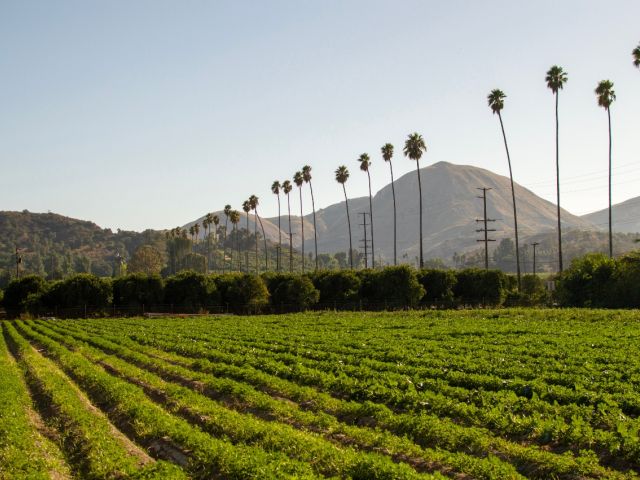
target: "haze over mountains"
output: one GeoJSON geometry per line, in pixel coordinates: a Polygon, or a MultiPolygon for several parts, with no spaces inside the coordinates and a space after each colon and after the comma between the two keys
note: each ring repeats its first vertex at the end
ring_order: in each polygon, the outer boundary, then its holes
{"type": "MultiPolygon", "coordinates": [[[[423,225],[425,258],[450,258],[453,253],[477,248],[476,239],[481,237],[476,231],[479,226],[475,220],[483,217],[480,187],[490,188],[487,194],[488,217],[497,220],[489,227],[496,229],[491,238],[513,237],[513,213],[509,178],[478,167],[440,162],[421,169],[423,196],[423,225]]],[[[395,180],[397,211],[398,257],[412,259],[418,254],[419,242],[417,175],[414,170],[395,180]]],[[[520,234],[522,238],[556,230],[556,205],[541,198],[516,182],[516,193],[520,234]]],[[[318,252],[333,253],[347,250],[349,245],[345,201],[316,211],[318,234],[318,252]]],[[[376,258],[388,261],[393,260],[393,201],[391,185],[389,184],[375,194],[373,201],[376,258]]],[[[354,248],[359,247],[364,236],[361,213],[369,211],[368,197],[349,198],[350,215],[354,248]]],[[[600,229],[600,211],[580,218],[562,209],[563,231],[578,230],[592,231],[600,229]]],[[[614,207],[614,220],[620,216],[621,223],[632,216],[633,205],[640,205],[640,197],[614,207]],[[617,213],[620,208],[625,214],[617,213]]],[[[312,212],[304,216],[305,251],[313,251],[314,233],[312,212]]],[[[278,242],[278,217],[262,219],[265,233],[271,241],[278,242]]],[[[286,198],[283,194],[281,226],[283,243],[288,245],[288,221],[286,213],[286,198]]],[[[294,233],[293,246],[300,249],[300,216],[292,216],[291,226],[294,233]]],[[[294,189],[291,193],[292,215],[299,211],[299,193],[294,189]]],[[[640,224],[622,223],[625,232],[640,231],[640,224]]],[[[305,190],[305,212],[310,211],[311,203],[305,190]]],[[[264,202],[276,201],[275,197],[260,199],[264,202]]],[[[239,226],[247,225],[244,214],[239,226]]],[[[248,220],[253,230],[253,214],[248,220]]],[[[218,212],[223,222],[225,216],[218,212]]]]}

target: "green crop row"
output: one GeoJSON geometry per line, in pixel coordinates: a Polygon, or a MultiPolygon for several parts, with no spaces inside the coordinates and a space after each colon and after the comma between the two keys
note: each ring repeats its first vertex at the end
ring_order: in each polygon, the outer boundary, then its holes
{"type": "MultiPolygon", "coordinates": [[[[418,467],[424,464],[438,465],[447,470],[471,474],[476,478],[516,478],[520,477],[512,466],[500,461],[497,457],[479,458],[458,452],[448,452],[442,449],[436,450],[422,448],[405,438],[395,436],[389,433],[342,423],[332,416],[322,413],[302,410],[295,404],[278,400],[249,386],[232,380],[219,378],[199,372],[195,372],[160,359],[145,355],[100,337],[91,337],[78,332],[62,331],[64,335],[56,334],[57,329],[43,328],[40,324],[33,327],[58,341],[74,343],[79,339],[148,370],[156,372],[160,375],[188,385],[197,385],[198,389],[216,398],[227,399],[228,406],[238,410],[255,412],[260,416],[323,433],[333,441],[343,440],[348,443],[353,443],[364,449],[381,450],[397,459],[420,459],[418,467]],[[70,340],[71,335],[77,340],[70,340]]],[[[162,383],[124,362],[114,361],[120,365],[113,368],[122,372],[124,378],[145,378],[147,383],[154,379],[155,387],[165,392],[175,389],[178,395],[192,406],[202,402],[200,396],[188,393],[180,388],[162,383]]],[[[109,356],[109,364],[113,366],[114,358],[109,356]]],[[[91,356],[94,361],[101,357],[91,356]]]]}
{"type": "Polygon", "coordinates": [[[280,453],[268,452],[256,447],[232,444],[222,439],[214,438],[188,422],[170,414],[150,400],[142,389],[107,373],[104,369],[90,362],[79,353],[70,351],[44,335],[36,332],[26,325],[18,323],[21,333],[35,342],[51,356],[66,373],[78,383],[98,406],[109,412],[109,417],[126,425],[134,439],[148,448],[172,452],[172,459],[183,459],[184,467],[193,478],[223,478],[227,479],[266,478],[317,478],[308,465],[291,459],[280,453]]]}
{"type": "MultiPolygon", "coordinates": [[[[262,420],[247,414],[243,414],[228,409],[216,402],[185,387],[168,382],[155,375],[110,355],[99,353],[87,347],[82,347],[76,342],[70,342],[91,361],[106,367],[120,377],[141,386],[151,397],[162,398],[162,403],[171,413],[182,416],[195,422],[212,435],[226,437],[233,443],[260,446],[266,450],[277,451],[312,465],[317,472],[325,476],[338,476],[342,478],[399,479],[421,478],[422,477],[406,465],[393,463],[388,457],[356,451],[349,447],[339,448],[314,434],[297,430],[289,425],[262,420]]],[[[48,331],[50,338],[61,341],[48,331]]]]}
{"type": "MultiPolygon", "coordinates": [[[[570,476],[576,472],[581,472],[593,476],[612,476],[613,472],[604,470],[598,464],[592,453],[586,452],[576,457],[564,455],[556,455],[533,447],[523,446],[492,436],[485,429],[465,428],[433,415],[422,414],[395,414],[386,407],[368,402],[363,403],[340,400],[311,388],[307,388],[247,366],[227,365],[219,363],[219,357],[214,362],[206,359],[210,349],[199,348],[181,343],[177,336],[172,343],[159,342],[155,339],[147,338],[148,343],[165,350],[183,354],[187,351],[195,358],[182,357],[160,351],[148,347],[138,347],[147,353],[201,372],[209,372],[222,376],[234,378],[256,385],[265,390],[304,404],[308,408],[329,413],[339,418],[355,422],[368,418],[372,419],[379,427],[398,434],[408,435],[417,442],[427,446],[434,445],[449,449],[470,450],[479,454],[489,451],[495,451],[507,458],[529,475],[547,479],[549,475],[570,476]]],[[[234,361],[239,364],[248,359],[239,356],[234,361]]],[[[131,342],[121,337],[120,341],[131,347],[131,342]]],[[[126,336],[131,336],[134,332],[128,331],[126,336]]]]}
{"type": "Polygon", "coordinates": [[[30,418],[31,399],[17,364],[10,359],[4,337],[0,327],[0,479],[5,480],[16,478],[27,478],[35,480],[44,480],[54,476],[67,479],[70,475],[69,469],[61,453],[55,446],[39,433],[34,423],[30,418]]]}

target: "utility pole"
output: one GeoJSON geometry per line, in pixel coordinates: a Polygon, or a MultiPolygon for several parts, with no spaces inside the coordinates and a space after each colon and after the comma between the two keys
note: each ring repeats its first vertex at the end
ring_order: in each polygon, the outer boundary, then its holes
{"type": "Polygon", "coordinates": [[[20,254],[20,249],[16,246],[15,252],[16,268],[16,279],[20,279],[20,266],[22,262],[22,258],[20,254]]]}
{"type": "Polygon", "coordinates": [[[486,193],[492,188],[486,188],[477,188],[478,190],[482,190],[482,196],[476,197],[483,200],[483,218],[479,219],[476,219],[476,222],[483,222],[483,228],[475,230],[478,232],[484,232],[484,239],[478,239],[477,242],[484,242],[485,255],[485,268],[487,271],[489,267],[488,248],[488,242],[494,242],[496,239],[488,239],[488,232],[495,232],[497,229],[488,229],[488,222],[495,222],[495,219],[489,219],[487,216],[487,210],[486,193]]]}
{"type": "MultiPolygon", "coordinates": [[[[364,236],[364,240],[360,241],[363,242],[364,253],[365,269],[368,268],[368,251],[367,228],[367,217],[368,213],[366,212],[361,212],[360,215],[362,215],[363,219],[363,223],[360,224],[360,226],[363,226],[364,236]]],[[[373,266],[373,261],[372,264],[373,266]]]]}
{"type": "Polygon", "coordinates": [[[533,273],[535,276],[537,272],[536,269],[536,248],[539,244],[539,242],[535,242],[531,244],[533,248],[533,273]]]}

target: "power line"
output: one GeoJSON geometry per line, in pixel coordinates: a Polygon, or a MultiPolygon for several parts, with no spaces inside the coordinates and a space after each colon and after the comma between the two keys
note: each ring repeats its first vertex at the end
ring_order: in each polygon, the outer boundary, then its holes
{"type": "Polygon", "coordinates": [[[497,229],[488,229],[488,222],[495,222],[495,219],[489,219],[487,216],[487,209],[486,194],[491,188],[481,187],[477,190],[482,190],[482,196],[476,197],[483,200],[483,219],[476,219],[476,222],[483,222],[483,229],[477,229],[476,232],[484,232],[484,239],[477,239],[476,242],[484,242],[485,269],[489,269],[488,250],[488,242],[494,242],[496,239],[488,239],[488,232],[491,231],[495,232],[497,229]]]}

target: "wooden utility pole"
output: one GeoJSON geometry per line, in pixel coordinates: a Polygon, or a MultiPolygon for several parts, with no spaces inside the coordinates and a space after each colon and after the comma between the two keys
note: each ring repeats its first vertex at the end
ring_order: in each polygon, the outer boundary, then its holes
{"type": "Polygon", "coordinates": [[[486,194],[491,188],[480,187],[482,188],[477,188],[478,190],[482,190],[482,196],[476,197],[483,200],[483,218],[479,219],[476,219],[476,222],[483,222],[483,228],[476,230],[476,232],[484,232],[484,239],[478,239],[477,242],[484,242],[484,246],[485,252],[484,251],[485,261],[485,269],[489,269],[488,246],[488,242],[494,242],[496,239],[488,239],[488,232],[495,232],[497,229],[488,229],[488,222],[493,222],[496,220],[487,218],[487,211],[486,194]]]}
{"type": "MultiPolygon", "coordinates": [[[[365,267],[365,269],[368,268],[368,250],[367,227],[367,217],[368,213],[366,212],[361,212],[360,214],[363,218],[363,223],[359,226],[363,226],[364,236],[364,240],[360,240],[363,242],[365,267]]],[[[373,260],[372,258],[372,266],[374,265],[373,260]]]]}
{"type": "Polygon", "coordinates": [[[533,273],[535,276],[537,272],[536,267],[536,248],[539,244],[539,242],[535,242],[531,244],[533,248],[533,273]]]}

